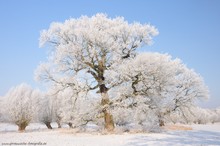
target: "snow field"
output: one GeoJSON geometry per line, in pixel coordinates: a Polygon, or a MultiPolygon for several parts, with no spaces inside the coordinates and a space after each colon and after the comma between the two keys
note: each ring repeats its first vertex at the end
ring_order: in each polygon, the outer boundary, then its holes
{"type": "Polygon", "coordinates": [[[27,131],[22,133],[16,131],[18,127],[11,125],[2,123],[0,126],[0,145],[6,144],[4,143],[9,144],[13,145],[13,144],[34,145],[60,146],[147,146],[153,146],[157,145],[164,146],[173,146],[171,145],[180,146],[189,146],[193,145],[198,146],[212,146],[210,145],[216,146],[220,145],[220,123],[216,124],[200,125],[186,125],[193,128],[193,130],[170,130],[164,131],[160,133],[137,133],[109,134],[103,135],[95,132],[89,133],[76,133],[71,129],[65,128],[49,130],[43,125],[39,124],[32,124],[27,127],[27,131]]]}

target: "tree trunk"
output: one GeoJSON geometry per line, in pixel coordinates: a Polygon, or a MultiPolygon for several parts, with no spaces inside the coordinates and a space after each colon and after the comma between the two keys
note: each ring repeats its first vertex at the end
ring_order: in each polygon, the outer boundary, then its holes
{"type": "Polygon", "coordinates": [[[110,113],[110,111],[109,113],[106,109],[104,112],[105,127],[105,129],[107,129],[109,131],[113,131],[114,129],[114,124],[113,117],[110,113]]]}
{"type": "Polygon", "coordinates": [[[46,122],[45,125],[46,125],[48,129],[52,129],[52,127],[50,122],[46,122]]]}
{"type": "MultiPolygon", "coordinates": [[[[115,127],[114,124],[113,117],[107,108],[104,108],[103,111],[104,115],[105,129],[109,132],[113,131],[115,127]]],[[[101,105],[104,106],[108,105],[109,103],[109,98],[107,93],[107,89],[105,85],[103,84],[104,85],[100,85],[100,90],[102,99],[101,101],[101,105]]]]}
{"type": "Polygon", "coordinates": [[[62,128],[61,124],[58,120],[57,122],[58,128],[62,128]]]}
{"type": "Polygon", "coordinates": [[[19,126],[18,131],[22,132],[26,130],[25,129],[27,126],[28,125],[27,122],[23,122],[19,124],[18,123],[18,128],[19,126]]]}
{"type": "Polygon", "coordinates": [[[163,113],[159,113],[158,117],[159,121],[159,125],[160,127],[165,126],[164,118],[164,114],[163,113]]]}
{"type": "Polygon", "coordinates": [[[73,128],[73,126],[71,122],[68,123],[68,124],[70,128],[73,128]]]}
{"type": "Polygon", "coordinates": [[[164,120],[160,119],[159,120],[159,125],[160,127],[165,126],[165,124],[164,120]]]}

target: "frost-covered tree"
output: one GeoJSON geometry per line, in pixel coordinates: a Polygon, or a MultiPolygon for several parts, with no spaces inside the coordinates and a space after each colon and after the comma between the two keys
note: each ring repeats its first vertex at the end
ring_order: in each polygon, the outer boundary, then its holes
{"type": "MultiPolygon", "coordinates": [[[[117,98],[113,105],[118,102],[120,102],[119,106],[123,105],[127,108],[133,108],[136,114],[135,119],[138,124],[142,125],[146,122],[149,126],[149,115],[153,115],[158,114],[158,121],[161,116],[161,112],[163,109],[165,104],[164,100],[167,91],[171,89],[171,85],[175,84],[174,78],[177,68],[181,66],[180,60],[176,59],[177,60],[172,60],[170,56],[166,54],[152,53],[143,53],[136,56],[136,58],[125,61],[120,65],[115,67],[115,69],[108,72],[109,76],[105,78],[109,81],[109,84],[117,84],[121,83],[119,87],[114,88],[111,90],[115,90],[116,95],[112,95],[117,98]]],[[[155,125],[156,120],[152,120],[152,125],[155,125]]],[[[156,119],[153,116],[152,119],[156,119]]]]}
{"type": "Polygon", "coordinates": [[[197,124],[203,124],[212,123],[219,122],[220,120],[220,118],[218,117],[220,117],[218,109],[206,109],[198,107],[194,110],[193,111],[194,116],[193,119],[194,121],[193,122],[197,124]]]}
{"type": "Polygon", "coordinates": [[[220,107],[219,107],[215,109],[216,117],[216,122],[220,122],[220,107]]]}
{"type": "Polygon", "coordinates": [[[101,108],[97,105],[99,105],[96,98],[92,95],[86,92],[78,92],[70,87],[66,87],[64,88],[61,86],[53,86],[53,89],[48,92],[48,95],[52,101],[53,112],[55,116],[55,120],[60,126],[62,122],[63,123],[68,124],[70,128],[76,128],[85,126],[88,123],[92,121],[96,123],[98,119],[99,112],[101,108]]]}
{"type": "MultiPolygon", "coordinates": [[[[60,98],[57,97],[58,93],[62,91],[64,89],[57,88],[56,86],[52,86],[45,94],[45,100],[47,104],[48,102],[47,111],[48,109],[48,114],[44,115],[47,117],[45,117],[48,121],[49,123],[49,120],[51,124],[52,121],[57,123],[59,129],[60,128],[62,127],[61,121],[62,119],[61,115],[61,112],[60,112],[63,107],[62,102],[60,99],[60,98]]],[[[64,98],[63,100],[65,100],[64,98]]]]}
{"type": "MultiPolygon", "coordinates": [[[[187,119],[185,113],[190,113],[190,109],[194,107],[195,100],[200,99],[204,99],[209,97],[208,90],[204,83],[202,78],[192,70],[188,69],[179,59],[173,59],[170,55],[166,54],[152,53],[143,53],[138,55],[133,59],[128,60],[118,66],[115,66],[115,69],[108,72],[109,76],[106,76],[106,80],[111,84],[117,84],[121,83],[119,87],[111,89],[116,91],[112,96],[117,97],[116,102],[112,103],[114,104],[128,108],[130,107],[132,108],[139,109],[139,115],[146,115],[143,119],[147,119],[147,114],[149,114],[149,111],[154,112],[158,117],[159,122],[160,126],[164,126],[164,118],[173,112],[178,110],[181,114],[183,118],[187,119]],[[116,103],[120,102],[121,104],[116,103]]],[[[141,122],[140,117],[138,122],[141,122]]]]}
{"type": "Polygon", "coordinates": [[[13,123],[17,125],[19,129],[17,130],[21,131],[25,130],[26,126],[28,126],[31,121],[35,116],[37,109],[38,102],[37,98],[41,96],[40,94],[41,94],[39,90],[34,90],[28,85],[24,83],[21,84],[11,89],[10,89],[5,96],[5,103],[4,101],[5,107],[5,111],[9,119],[8,120],[13,123]]]}
{"type": "Polygon", "coordinates": [[[113,117],[109,109],[109,104],[111,103],[108,92],[114,86],[107,84],[105,77],[106,71],[111,70],[112,67],[121,64],[123,61],[136,56],[136,49],[151,43],[152,37],[158,34],[158,31],[152,26],[148,24],[133,23],[129,24],[123,17],[109,18],[104,14],[97,14],[91,17],[83,16],[77,19],[71,19],[67,20],[63,23],[52,23],[49,29],[41,31],[40,46],[50,45],[54,48],[51,53],[48,62],[40,65],[37,71],[37,79],[49,81],[67,87],[77,90],[80,88],[90,90],[95,90],[99,94],[101,99],[102,111],[104,115],[105,128],[109,131],[114,130],[114,124],[113,117]],[[79,81],[82,86],[78,86],[79,81]]]}
{"type": "Polygon", "coordinates": [[[42,98],[41,96],[38,106],[38,121],[45,124],[46,125],[48,129],[52,129],[51,123],[53,122],[53,109],[52,102],[51,98],[50,98],[45,95],[42,98]]]}
{"type": "Polygon", "coordinates": [[[176,81],[171,91],[166,94],[170,96],[169,100],[171,101],[168,106],[169,108],[164,112],[162,113],[165,115],[170,114],[170,113],[178,110],[182,117],[186,121],[191,121],[191,119],[187,118],[186,114],[190,115],[191,114],[192,115],[187,117],[190,117],[194,116],[193,111],[196,107],[195,101],[197,100],[201,100],[208,99],[209,97],[209,92],[207,87],[204,82],[202,77],[193,70],[191,69],[189,69],[185,66],[184,66],[178,71],[180,71],[175,77],[175,81],[176,81]]]}
{"type": "Polygon", "coordinates": [[[77,90],[73,90],[71,87],[53,86],[54,87],[47,92],[48,96],[52,101],[52,106],[55,120],[57,123],[59,128],[61,128],[62,123],[66,123],[71,127],[72,127],[73,113],[77,103],[77,98],[78,100],[79,96],[75,91],[77,90]]]}

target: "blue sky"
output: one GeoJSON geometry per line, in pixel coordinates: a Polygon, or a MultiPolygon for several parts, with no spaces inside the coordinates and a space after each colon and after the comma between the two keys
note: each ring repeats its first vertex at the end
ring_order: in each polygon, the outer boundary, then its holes
{"type": "Polygon", "coordinates": [[[154,45],[143,48],[146,50],[172,54],[173,58],[177,57],[183,60],[188,67],[193,68],[204,77],[205,82],[209,86],[211,97],[209,101],[199,104],[203,107],[208,107],[212,108],[220,106],[220,0],[150,0],[105,0],[81,0],[77,2],[70,0],[18,0],[2,0],[0,3],[0,87],[0,96],[4,95],[8,89],[25,81],[35,87],[41,86],[33,80],[34,71],[40,62],[46,60],[47,56],[47,50],[43,48],[38,48],[38,42],[40,31],[48,28],[51,22],[55,21],[62,22],[70,17],[77,18],[83,15],[91,16],[100,12],[108,14],[110,17],[123,16],[127,21],[132,22],[137,21],[143,23],[149,23],[157,27],[160,33],[154,40],[154,45]]]}

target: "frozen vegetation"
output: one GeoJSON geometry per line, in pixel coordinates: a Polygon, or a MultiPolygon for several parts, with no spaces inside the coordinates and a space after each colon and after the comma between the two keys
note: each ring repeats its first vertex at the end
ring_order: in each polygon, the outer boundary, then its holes
{"type": "Polygon", "coordinates": [[[98,145],[124,145],[129,146],[156,145],[160,144],[165,145],[215,145],[219,144],[219,124],[214,124],[220,122],[220,109],[202,109],[196,105],[196,100],[205,100],[209,98],[209,91],[202,77],[192,69],[188,68],[179,58],[172,58],[172,55],[141,50],[144,46],[151,45],[153,37],[159,34],[158,30],[153,26],[148,24],[132,23],[125,21],[123,17],[109,18],[104,14],[97,14],[91,17],[83,16],[77,19],[71,19],[67,20],[63,23],[57,22],[53,22],[47,30],[41,31],[40,42],[40,47],[51,47],[47,61],[40,64],[35,72],[35,79],[40,82],[44,83],[47,90],[43,92],[24,83],[10,89],[6,95],[0,99],[1,142],[45,142],[49,145],[71,145],[75,146],[98,145]],[[173,131],[165,129],[167,125],[172,125],[178,123],[192,126],[193,130],[183,131],[173,131]],[[17,130],[24,133],[15,132],[15,127],[10,124],[17,125],[17,130]],[[214,123],[211,125],[191,125],[192,124],[206,124],[214,123]]]}

